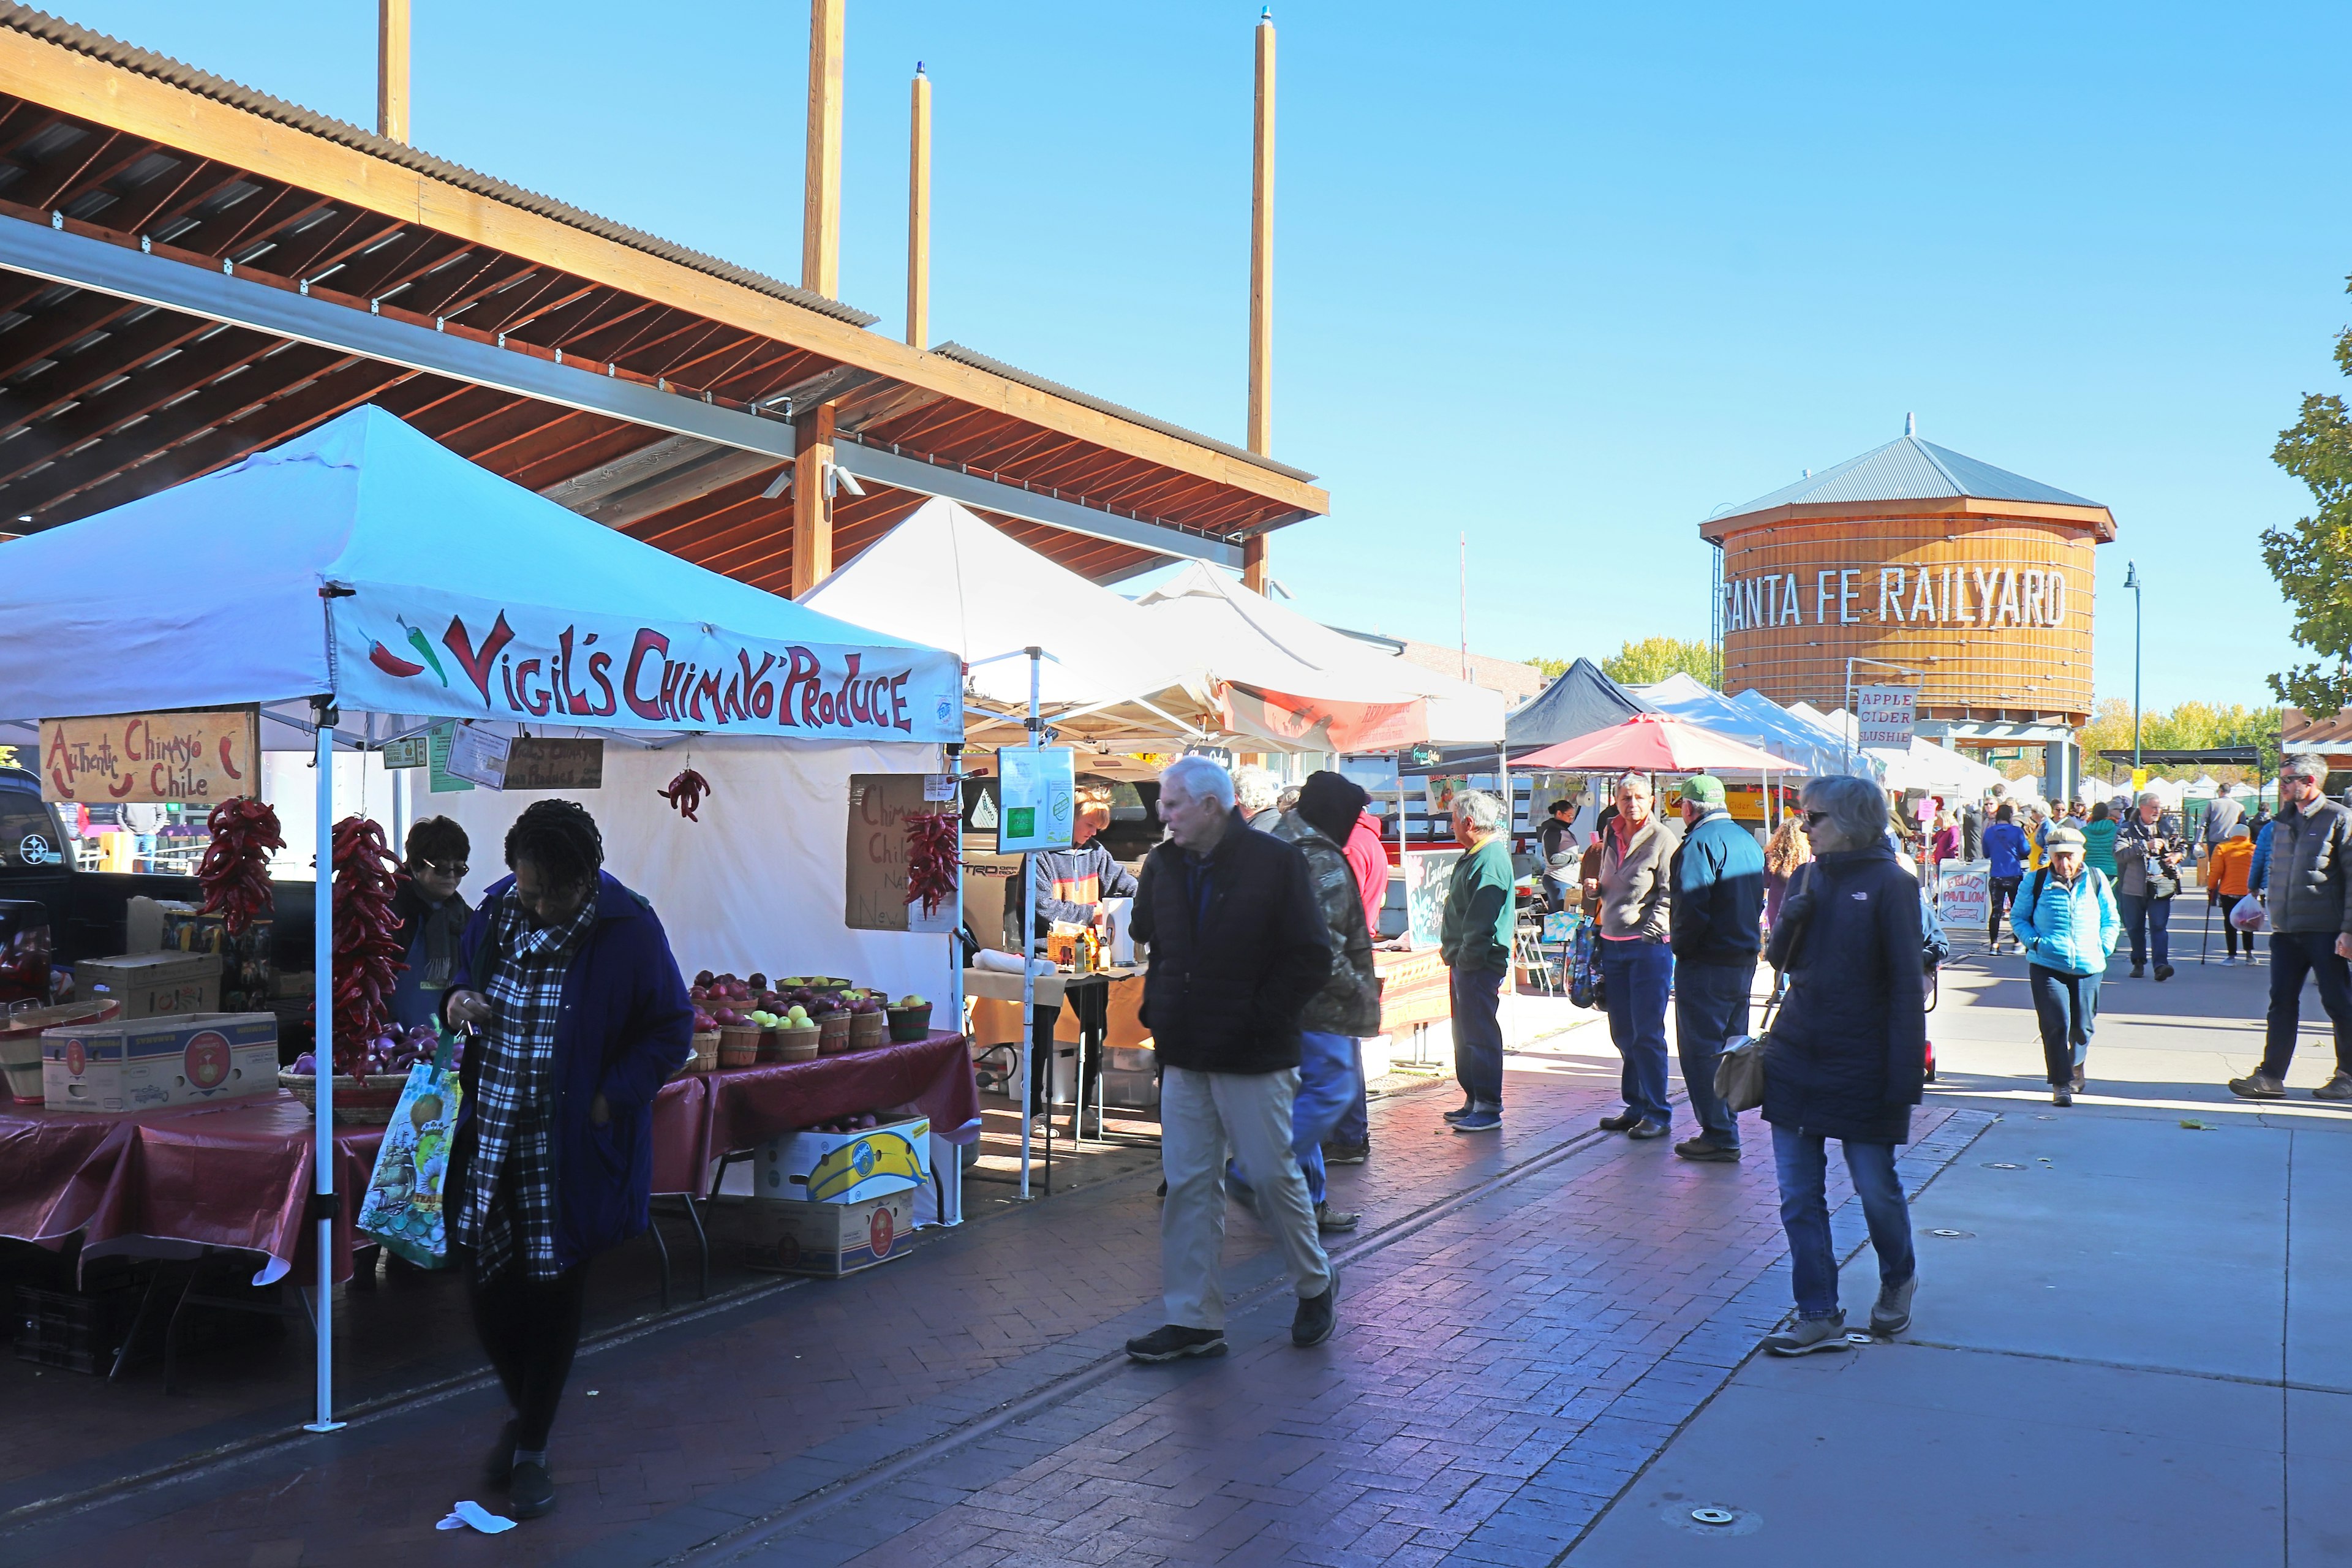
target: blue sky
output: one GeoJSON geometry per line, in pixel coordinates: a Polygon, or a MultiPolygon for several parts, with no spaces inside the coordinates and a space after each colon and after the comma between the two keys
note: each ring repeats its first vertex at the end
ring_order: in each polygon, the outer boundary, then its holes
{"type": "MultiPolygon", "coordinates": [[[[2257,535],[2306,510],[2307,494],[2268,460],[2303,392],[2346,390],[2327,351],[2352,311],[2352,205],[2341,200],[2342,60],[2352,56],[2352,7],[1422,5],[1294,1],[1277,8],[1282,54],[1275,450],[1329,485],[1335,515],[1278,536],[1275,574],[1324,618],[1450,643],[1456,637],[1455,536],[1469,531],[1472,645],[1507,656],[1607,654],[1627,637],[1706,633],[1708,561],[1696,520],[1892,438],[1914,409],[1927,439],[2111,504],[2122,538],[2100,552],[2098,689],[2130,694],[2129,557],[2147,581],[2147,700],[2268,701],[2263,675],[2297,657],[2257,535]]],[[[849,3],[843,297],[902,329],[907,76],[924,58],[936,89],[933,334],[1234,441],[1244,424],[1252,5],[849,3]]],[[[807,13],[792,0],[415,2],[414,141],[430,151],[750,266],[797,279],[807,13]]],[[[373,0],[52,0],[73,19],[352,121],[373,121],[373,0]]]]}

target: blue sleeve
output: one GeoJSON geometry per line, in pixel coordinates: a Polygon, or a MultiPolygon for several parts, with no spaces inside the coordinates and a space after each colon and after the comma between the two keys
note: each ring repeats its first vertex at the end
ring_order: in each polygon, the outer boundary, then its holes
{"type": "Polygon", "coordinates": [[[692,1012],[684,981],[658,919],[648,906],[638,918],[644,924],[630,962],[635,973],[630,983],[632,1011],[626,1038],[605,1072],[599,1090],[614,1109],[641,1109],[650,1104],[672,1074],[692,1055],[692,1012]]]}
{"type": "Polygon", "coordinates": [[[2270,861],[2273,822],[2266,822],[2257,837],[2249,874],[2249,887],[2252,891],[2261,893],[2266,889],[2266,878],[2270,861]]]}

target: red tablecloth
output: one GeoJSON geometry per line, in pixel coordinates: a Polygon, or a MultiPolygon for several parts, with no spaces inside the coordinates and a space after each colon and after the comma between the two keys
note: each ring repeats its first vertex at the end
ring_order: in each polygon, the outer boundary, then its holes
{"type": "Polygon", "coordinates": [[[969,1051],[962,1034],[934,1031],[924,1041],[892,1045],[805,1062],[727,1069],[702,1075],[709,1098],[704,1151],[708,1159],[751,1148],[770,1137],[837,1118],[911,1103],[929,1118],[935,1135],[959,1142],[971,1142],[981,1110],[969,1051]]]}
{"type": "MultiPolygon", "coordinates": [[[[256,1252],[273,1261],[262,1273],[308,1283],[315,1277],[314,1228],[304,1217],[313,1184],[314,1117],[310,1110],[283,1089],[236,1100],[129,1114],[59,1112],[21,1106],[0,1110],[0,1237],[54,1243],[80,1232],[86,1252],[125,1238],[146,1237],[256,1252]]],[[[704,1166],[707,1091],[703,1079],[688,1074],[664,1087],[654,1106],[654,1188],[656,1193],[698,1193],[704,1166]]],[[[381,1126],[338,1127],[336,1185],[343,1197],[336,1229],[334,1279],[350,1278],[356,1214],[384,1132],[381,1126]]]]}

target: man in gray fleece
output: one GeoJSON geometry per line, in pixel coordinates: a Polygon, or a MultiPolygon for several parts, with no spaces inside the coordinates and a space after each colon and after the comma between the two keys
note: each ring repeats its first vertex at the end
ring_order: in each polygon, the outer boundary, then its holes
{"type": "Polygon", "coordinates": [[[1671,1128],[1664,1020],[1672,982],[1673,956],[1668,943],[1673,859],[1681,837],[1654,815],[1652,788],[1646,774],[1628,773],[1618,780],[1614,789],[1615,819],[1603,832],[1599,876],[1586,883],[1587,898],[1599,898],[1602,984],[1612,1038],[1624,1061],[1621,1087],[1626,1104],[1623,1112],[1601,1120],[1601,1128],[1643,1140],[1664,1136],[1671,1128]]]}

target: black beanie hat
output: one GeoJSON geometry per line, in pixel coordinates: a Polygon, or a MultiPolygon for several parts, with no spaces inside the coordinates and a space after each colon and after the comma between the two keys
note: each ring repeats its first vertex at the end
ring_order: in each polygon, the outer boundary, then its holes
{"type": "Polygon", "coordinates": [[[1311,773],[1302,785],[1297,808],[1298,815],[1327,837],[1344,847],[1361,812],[1370,800],[1368,791],[1339,773],[1326,770],[1311,773]]]}

